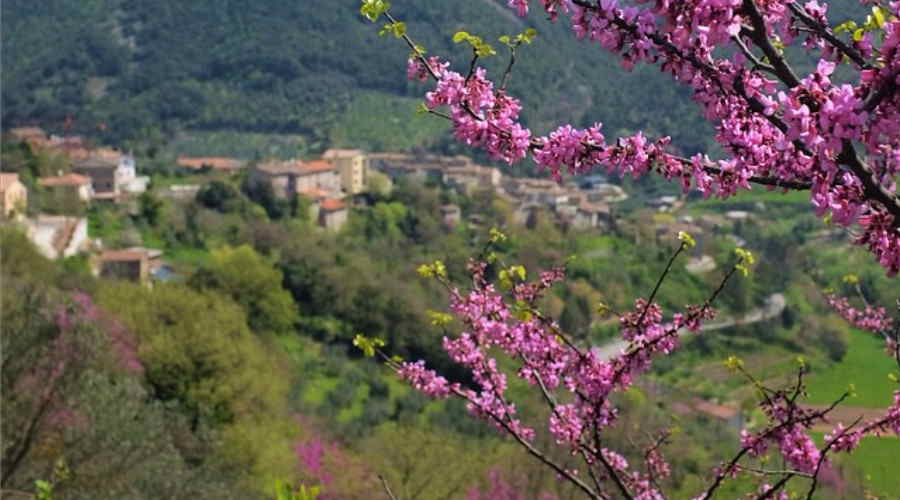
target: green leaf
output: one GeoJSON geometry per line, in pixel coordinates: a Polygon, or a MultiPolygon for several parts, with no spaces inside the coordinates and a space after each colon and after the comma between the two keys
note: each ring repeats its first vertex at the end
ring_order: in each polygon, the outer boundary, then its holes
{"type": "Polygon", "coordinates": [[[489,231],[489,241],[492,243],[498,243],[503,242],[507,240],[507,236],[501,231],[497,227],[492,227],[489,231]]]}
{"type": "Polygon", "coordinates": [[[432,325],[441,327],[446,325],[452,322],[453,318],[450,314],[445,313],[436,311],[428,310],[426,313],[432,325]]]}
{"type": "Polygon", "coordinates": [[[884,27],[885,21],[885,16],[882,7],[878,6],[872,6],[872,15],[874,19],[875,25],[880,29],[884,27]]]}
{"type": "Polygon", "coordinates": [[[401,38],[406,32],[406,27],[405,23],[401,22],[396,22],[394,23],[389,23],[385,24],[383,28],[379,31],[379,35],[383,36],[388,33],[392,33],[396,38],[401,38]]]}
{"type": "Polygon", "coordinates": [[[380,17],[390,9],[390,3],[386,0],[362,0],[362,4],[360,9],[360,13],[372,22],[376,22],[380,17]]]}
{"type": "Polygon", "coordinates": [[[384,341],[378,338],[373,338],[371,339],[366,337],[361,334],[357,334],[353,341],[353,345],[361,349],[366,357],[374,357],[377,348],[382,347],[386,345],[384,341]]]}
{"type": "Polygon", "coordinates": [[[834,28],[834,33],[837,34],[846,33],[850,33],[857,29],[857,25],[855,21],[850,20],[840,24],[834,28]]]}
{"type": "Polygon", "coordinates": [[[469,40],[471,36],[470,34],[464,31],[460,31],[456,33],[455,33],[452,39],[454,43],[461,43],[461,42],[469,40]]]}
{"type": "Polygon", "coordinates": [[[504,44],[509,45],[511,44],[511,40],[509,36],[508,35],[504,35],[498,38],[499,41],[504,44]]]}
{"type": "Polygon", "coordinates": [[[737,263],[735,264],[735,268],[741,272],[745,277],[749,275],[750,268],[756,261],[755,256],[749,251],[745,249],[741,248],[736,248],[735,253],[739,259],[737,263]]]}
{"type": "Polygon", "coordinates": [[[854,31],[853,36],[853,40],[856,41],[861,41],[863,37],[865,32],[864,29],[860,28],[854,31]]]}
{"type": "Polygon", "coordinates": [[[520,35],[521,40],[528,44],[531,44],[533,40],[537,35],[537,30],[530,28],[520,35]]]}

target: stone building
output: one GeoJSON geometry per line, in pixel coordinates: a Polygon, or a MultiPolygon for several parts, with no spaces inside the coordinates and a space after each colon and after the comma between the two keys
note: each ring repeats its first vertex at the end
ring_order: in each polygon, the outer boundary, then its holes
{"type": "Polygon", "coordinates": [[[368,158],[362,151],[357,150],[328,149],[323,155],[322,159],[331,162],[337,170],[339,174],[341,187],[346,194],[355,195],[360,193],[366,190],[369,164],[368,158]]]}
{"type": "Polygon", "coordinates": [[[72,256],[87,249],[89,243],[86,218],[42,215],[26,221],[26,234],[42,254],[51,259],[63,258],[72,256]]]}
{"type": "Polygon", "coordinates": [[[51,191],[60,192],[70,192],[80,200],[85,202],[90,201],[93,195],[92,183],[90,178],[81,174],[68,173],[70,174],[61,175],[54,177],[44,177],[39,179],[39,184],[44,188],[51,191]]]}
{"type": "Polygon", "coordinates": [[[3,217],[8,218],[23,214],[27,206],[28,193],[26,188],[19,178],[18,173],[0,173],[0,213],[3,217]]]}
{"type": "Polygon", "coordinates": [[[332,231],[338,231],[346,224],[348,216],[348,210],[346,205],[343,201],[334,199],[328,199],[319,202],[319,224],[327,230],[332,231]]]}

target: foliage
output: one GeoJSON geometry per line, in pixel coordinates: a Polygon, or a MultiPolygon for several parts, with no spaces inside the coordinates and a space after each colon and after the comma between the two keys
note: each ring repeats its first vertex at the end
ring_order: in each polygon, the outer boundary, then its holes
{"type": "Polygon", "coordinates": [[[244,245],[236,248],[224,247],[211,252],[209,263],[194,274],[190,281],[190,285],[200,290],[214,290],[230,297],[244,308],[250,328],[256,333],[285,333],[291,331],[298,320],[296,306],[291,296],[282,286],[282,272],[249,246],[244,245]]]}
{"type": "MultiPolygon", "coordinates": [[[[303,135],[318,143],[325,141],[373,147],[408,148],[418,145],[454,149],[450,143],[437,139],[446,126],[422,125],[428,134],[407,135],[406,114],[413,115],[409,88],[390,76],[397,63],[379,44],[378,35],[361,22],[346,19],[356,2],[349,0],[319,4],[273,0],[248,5],[202,0],[187,4],[173,0],[149,3],[126,0],[95,0],[74,3],[56,0],[36,8],[28,2],[12,0],[3,3],[3,123],[42,121],[55,129],[71,113],[78,132],[99,132],[109,141],[144,141],[159,131],[176,132],[186,128],[202,132],[235,130],[303,135]],[[397,103],[385,129],[345,119],[349,113],[371,123],[371,117],[384,117],[384,103],[397,103]],[[328,27],[341,26],[343,34],[339,45],[328,27]],[[89,83],[103,90],[85,93],[89,83]]],[[[621,110],[609,125],[611,132],[649,127],[661,133],[673,133],[692,152],[706,148],[705,129],[698,114],[692,110],[684,92],[673,90],[658,73],[647,69],[625,79],[607,70],[616,63],[610,57],[594,52],[581,65],[564,64],[565,56],[579,47],[562,26],[540,27],[542,43],[532,45],[518,63],[519,76],[510,81],[511,90],[529,97],[531,123],[544,128],[567,112],[575,112],[586,120],[603,108],[621,110]],[[624,89],[642,88],[642,99],[624,89]],[[561,80],[580,90],[572,94],[561,80]],[[657,110],[670,110],[661,119],[657,110]]],[[[406,28],[416,33],[454,15],[469,20],[462,28],[471,33],[486,33],[485,40],[534,28],[534,24],[496,15],[495,6],[485,1],[451,6],[440,3],[410,4],[406,28]]],[[[421,40],[431,52],[448,52],[453,42],[436,35],[421,40]]]]}
{"type": "Polygon", "coordinates": [[[140,358],[145,368],[145,377],[155,399],[167,405],[171,405],[184,415],[188,424],[184,445],[193,454],[219,453],[227,463],[239,470],[234,479],[263,490],[275,478],[290,477],[290,453],[288,442],[295,428],[288,418],[286,406],[287,381],[269,351],[249,329],[244,310],[228,298],[211,292],[197,292],[183,285],[160,285],[151,290],[127,283],[108,283],[99,291],[100,304],[117,312],[121,319],[140,341],[140,358]]]}
{"type": "MultiPolygon", "coordinates": [[[[854,242],[865,247],[892,278],[900,271],[900,199],[897,192],[900,102],[896,85],[900,46],[900,12],[895,2],[887,9],[875,6],[862,29],[844,24],[840,31],[853,33],[851,41],[833,36],[826,16],[827,6],[812,1],[804,5],[698,2],[693,5],[658,4],[647,8],[613,0],[601,2],[541,2],[540,8],[553,22],[561,15],[569,18],[576,36],[594,42],[618,57],[627,71],[642,63],[654,65],[689,86],[705,117],[717,128],[716,140],[727,155],[723,160],[697,154],[687,159],[671,149],[671,137],[649,138],[642,132],[608,142],[599,122],[585,129],[565,123],[548,135],[538,135],[520,117],[523,102],[507,93],[506,81],[515,59],[513,52],[502,80],[492,81],[478,60],[495,52],[480,37],[458,31],[452,41],[469,43],[473,51],[467,74],[450,70],[453,61],[412,51],[406,73],[410,80],[434,81],[435,88],[425,95],[424,111],[452,121],[455,139],[483,150],[493,159],[513,165],[529,157],[561,183],[563,174],[585,174],[599,168],[636,178],[650,171],[680,182],[683,190],[728,198],[751,183],[806,191],[824,223],[861,229],[854,242]],[[781,38],[797,46],[797,25],[804,25],[803,47],[813,50],[818,64],[801,79],[795,73],[781,38]],[[845,62],[856,75],[854,84],[839,84],[835,68],[845,62]]],[[[719,283],[702,303],[677,308],[667,320],[655,298],[678,256],[696,240],[680,232],[681,243],[665,265],[648,299],[639,298],[619,316],[623,347],[606,352],[577,343],[541,311],[539,303],[555,283],[566,278],[566,269],[554,268],[527,283],[525,267],[500,265],[490,244],[467,265],[469,289],[456,287],[441,261],[420,266],[419,273],[442,284],[448,291],[450,309],[464,327],[459,335],[442,339],[445,352],[472,375],[470,381],[458,382],[418,361],[386,360],[386,364],[417,390],[435,399],[459,398],[474,416],[488,422],[588,498],[664,498],[672,468],[660,453],[671,437],[670,430],[653,431],[644,445],[631,445],[644,453],[637,466],[602,437],[620,415],[616,394],[626,394],[656,359],[677,350],[682,332],[698,332],[716,316],[712,306],[736,272],[746,277],[757,258],[745,248],[736,248],[719,283]],[[557,444],[579,458],[577,466],[553,459],[552,452],[538,444],[538,434],[517,402],[511,371],[544,399],[549,429],[557,444]]],[[[795,381],[766,386],[733,354],[724,364],[754,386],[762,419],[741,432],[740,446],[731,459],[716,467],[697,498],[712,498],[725,483],[756,467],[741,462],[781,455],[784,470],[767,472],[776,484],[760,479],[756,498],[789,498],[788,482],[799,474],[809,479],[807,498],[813,498],[831,453],[852,452],[865,435],[900,434],[900,391],[895,391],[884,414],[836,426],[820,448],[809,436],[814,424],[829,424],[829,414],[855,392],[851,385],[823,409],[802,407],[798,398],[806,394],[809,365],[798,356],[795,381]]],[[[824,301],[850,324],[883,337],[890,357],[900,364],[900,333],[884,307],[870,305],[855,275],[843,282],[856,287],[865,309],[828,290],[824,301]]],[[[382,14],[396,24],[388,3],[363,1],[363,13],[373,22],[382,14]]],[[[746,292],[731,293],[734,309],[747,311],[746,292]]],[[[508,0],[523,19],[530,10],[529,0],[508,0]]],[[[842,357],[838,343],[828,342],[825,348],[834,359],[842,357]]],[[[404,31],[403,38],[411,48],[417,45],[404,31]]]]}

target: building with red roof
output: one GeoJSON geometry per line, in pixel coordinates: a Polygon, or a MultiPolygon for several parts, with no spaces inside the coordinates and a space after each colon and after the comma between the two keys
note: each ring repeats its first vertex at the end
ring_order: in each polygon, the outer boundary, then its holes
{"type": "Polygon", "coordinates": [[[182,156],[177,159],[177,165],[181,167],[197,170],[205,168],[209,168],[215,171],[220,171],[233,173],[238,171],[244,167],[244,162],[236,158],[222,157],[192,157],[182,156]]]}

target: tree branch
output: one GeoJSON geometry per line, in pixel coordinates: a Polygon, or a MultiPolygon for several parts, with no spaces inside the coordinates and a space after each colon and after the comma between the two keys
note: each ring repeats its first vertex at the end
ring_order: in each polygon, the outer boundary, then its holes
{"type": "Polygon", "coordinates": [[[828,26],[824,26],[806,12],[805,8],[796,4],[795,2],[789,2],[787,6],[797,18],[819,36],[827,41],[840,52],[845,55],[850,59],[858,66],[863,69],[871,69],[874,67],[867,62],[857,50],[848,45],[834,34],[828,26]]]}

